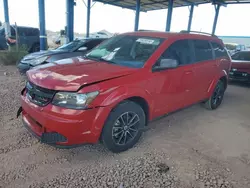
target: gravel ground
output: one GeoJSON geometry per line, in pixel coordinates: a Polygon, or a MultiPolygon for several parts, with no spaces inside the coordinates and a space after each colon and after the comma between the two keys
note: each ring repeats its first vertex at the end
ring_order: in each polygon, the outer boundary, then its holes
{"type": "Polygon", "coordinates": [[[41,144],[24,129],[20,119],[16,119],[16,112],[20,104],[19,99],[20,92],[25,82],[18,74],[15,67],[0,66],[0,73],[0,167],[0,187],[6,188],[17,187],[61,187],[110,187],[119,188],[132,187],[136,188],[140,187],[151,188],[156,187],[183,188],[250,188],[250,86],[230,85],[227,91],[223,105],[217,111],[208,111],[197,105],[178,112],[156,121],[152,122],[140,141],[133,149],[119,154],[114,154],[106,150],[101,144],[84,146],[72,149],[64,150],[41,144]]]}

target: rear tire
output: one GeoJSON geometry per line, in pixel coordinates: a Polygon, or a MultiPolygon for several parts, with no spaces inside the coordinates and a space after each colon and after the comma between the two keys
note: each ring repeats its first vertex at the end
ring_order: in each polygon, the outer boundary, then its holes
{"type": "Polygon", "coordinates": [[[144,112],[140,105],[131,101],[124,101],[114,108],[109,115],[108,119],[106,121],[102,132],[101,139],[104,145],[111,151],[115,153],[125,151],[131,148],[137,143],[141,136],[144,128],[146,124],[146,117],[144,112]]]}
{"type": "Polygon", "coordinates": [[[214,90],[212,95],[211,96],[207,101],[203,102],[203,106],[207,109],[212,110],[217,109],[221,104],[223,100],[225,90],[225,86],[222,80],[219,80],[214,90]]]}

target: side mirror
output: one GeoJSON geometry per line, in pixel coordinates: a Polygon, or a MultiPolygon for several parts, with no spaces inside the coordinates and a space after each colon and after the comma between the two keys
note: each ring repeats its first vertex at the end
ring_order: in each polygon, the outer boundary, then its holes
{"type": "Polygon", "coordinates": [[[155,66],[153,69],[154,71],[161,70],[169,69],[173,69],[178,67],[179,63],[176,59],[161,59],[161,62],[160,60],[159,65],[155,66]]]}
{"type": "Polygon", "coordinates": [[[80,51],[87,51],[87,47],[83,46],[84,47],[81,47],[77,50],[80,51]]]}

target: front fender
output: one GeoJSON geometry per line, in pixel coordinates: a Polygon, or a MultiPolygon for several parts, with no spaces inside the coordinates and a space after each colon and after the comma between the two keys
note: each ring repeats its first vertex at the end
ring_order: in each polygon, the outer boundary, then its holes
{"type": "Polygon", "coordinates": [[[135,97],[139,97],[144,99],[147,103],[149,107],[149,118],[152,117],[152,110],[154,105],[154,101],[153,101],[151,96],[149,92],[146,90],[145,89],[136,87],[118,86],[118,87],[110,89],[109,90],[102,93],[98,96],[99,99],[96,104],[98,104],[101,106],[108,106],[112,109],[113,108],[121,102],[130,98],[135,97]]]}

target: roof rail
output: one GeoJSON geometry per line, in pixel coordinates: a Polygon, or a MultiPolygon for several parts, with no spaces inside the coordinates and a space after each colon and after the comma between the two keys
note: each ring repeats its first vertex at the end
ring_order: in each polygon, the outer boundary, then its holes
{"type": "Polygon", "coordinates": [[[137,31],[142,31],[143,33],[143,31],[147,32],[148,31],[152,31],[152,32],[157,30],[150,30],[140,29],[137,31]]]}
{"type": "Polygon", "coordinates": [[[209,33],[197,31],[191,31],[183,30],[179,32],[182,33],[188,33],[201,34],[211,36],[219,38],[215,35],[210,33],[209,33]]]}

